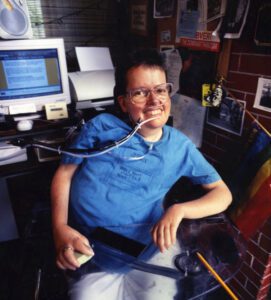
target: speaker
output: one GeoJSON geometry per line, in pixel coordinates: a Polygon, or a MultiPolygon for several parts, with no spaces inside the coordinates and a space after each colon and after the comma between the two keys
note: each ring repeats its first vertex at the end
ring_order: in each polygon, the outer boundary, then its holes
{"type": "Polygon", "coordinates": [[[27,5],[26,0],[2,0],[0,3],[0,37],[3,39],[19,39],[32,38],[32,30],[30,21],[28,8],[27,5]]]}

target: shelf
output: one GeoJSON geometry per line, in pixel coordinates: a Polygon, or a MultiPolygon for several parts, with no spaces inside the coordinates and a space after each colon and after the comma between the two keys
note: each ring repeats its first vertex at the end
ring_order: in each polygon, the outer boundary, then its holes
{"type": "Polygon", "coordinates": [[[64,131],[71,127],[73,124],[71,120],[67,119],[63,120],[61,120],[52,122],[48,122],[37,120],[35,120],[34,124],[33,129],[32,129],[28,131],[18,131],[16,128],[15,124],[12,126],[4,125],[0,126],[0,141],[4,141],[16,138],[28,137],[55,132],[58,131],[64,131]]]}
{"type": "Polygon", "coordinates": [[[11,164],[1,165],[0,168],[0,177],[3,178],[7,178],[11,177],[25,175],[23,174],[33,173],[40,170],[55,169],[55,171],[59,164],[59,160],[55,160],[46,162],[39,162],[33,150],[29,150],[27,154],[29,158],[25,161],[15,163],[11,164]]]}

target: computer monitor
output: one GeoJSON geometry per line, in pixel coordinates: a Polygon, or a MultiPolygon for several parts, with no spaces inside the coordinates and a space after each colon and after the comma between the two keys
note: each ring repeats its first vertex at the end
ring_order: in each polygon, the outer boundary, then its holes
{"type": "Polygon", "coordinates": [[[62,101],[68,104],[71,102],[70,95],[64,43],[63,39],[59,38],[52,39],[15,40],[0,41],[0,113],[6,115],[20,113],[33,113],[33,108],[37,111],[43,111],[46,103],[53,103],[62,101]]]}

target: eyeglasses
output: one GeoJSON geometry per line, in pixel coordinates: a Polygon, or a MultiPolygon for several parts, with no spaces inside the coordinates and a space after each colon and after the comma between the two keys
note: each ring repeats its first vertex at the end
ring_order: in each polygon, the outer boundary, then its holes
{"type": "Polygon", "coordinates": [[[141,104],[146,103],[149,97],[151,92],[153,92],[158,99],[163,102],[167,100],[170,95],[172,91],[173,85],[172,83],[164,83],[151,88],[151,89],[143,87],[138,88],[127,91],[127,94],[133,104],[141,104]]]}

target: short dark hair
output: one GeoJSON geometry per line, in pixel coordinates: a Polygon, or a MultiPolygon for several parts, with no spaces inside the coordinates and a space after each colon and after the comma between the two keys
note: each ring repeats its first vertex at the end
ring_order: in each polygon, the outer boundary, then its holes
{"type": "Polygon", "coordinates": [[[115,102],[117,102],[117,97],[126,93],[127,79],[127,74],[130,69],[134,67],[144,66],[152,68],[158,68],[166,73],[164,58],[162,54],[158,50],[151,48],[142,49],[131,52],[126,57],[122,57],[120,65],[116,67],[115,72],[115,85],[114,92],[115,102]]]}

